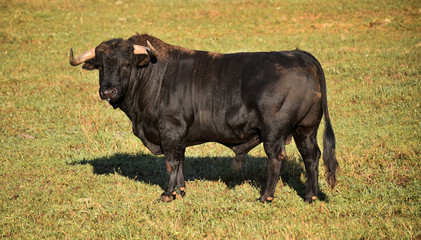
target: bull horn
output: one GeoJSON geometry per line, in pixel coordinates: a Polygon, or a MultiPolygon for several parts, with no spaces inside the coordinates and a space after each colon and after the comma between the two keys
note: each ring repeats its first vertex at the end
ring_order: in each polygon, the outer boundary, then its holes
{"type": "Polygon", "coordinates": [[[158,54],[157,50],[153,47],[149,41],[147,39],[147,45],[150,51],[150,55],[153,57],[156,57],[158,54]]]}
{"type": "Polygon", "coordinates": [[[148,55],[147,48],[143,46],[139,45],[134,45],[134,54],[144,54],[148,55]]]}
{"type": "Polygon", "coordinates": [[[152,57],[156,57],[158,53],[156,49],[153,47],[149,41],[147,41],[147,45],[149,46],[145,47],[140,45],[134,45],[134,54],[144,54],[148,55],[152,57]]]}
{"type": "Polygon", "coordinates": [[[95,48],[93,48],[83,53],[76,57],[76,60],[73,55],[73,51],[71,48],[70,51],[69,61],[72,66],[76,66],[81,64],[82,63],[86,62],[86,61],[95,57],[95,48]]]}

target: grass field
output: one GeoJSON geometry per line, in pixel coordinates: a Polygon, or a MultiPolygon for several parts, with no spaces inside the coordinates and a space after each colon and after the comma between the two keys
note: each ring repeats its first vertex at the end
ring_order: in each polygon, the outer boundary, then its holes
{"type": "Polygon", "coordinates": [[[286,1],[198,1],[133,1],[83,0],[79,1],[39,0],[0,0],[0,238],[11,239],[350,239],[421,239],[421,115],[421,1],[379,1],[324,1],[320,0],[286,1]],[[320,177],[321,199],[311,204],[304,203],[305,175],[301,158],[293,143],[287,147],[288,158],[272,204],[262,204],[257,201],[266,175],[266,156],[261,145],[249,153],[241,170],[235,171],[231,164],[232,151],[220,145],[212,143],[187,148],[185,174],[187,180],[187,197],[167,204],[158,202],[166,177],[163,156],[153,156],[131,132],[131,124],[123,112],[113,109],[98,97],[98,73],[71,67],[68,62],[69,48],[73,48],[77,54],[110,38],[128,38],[137,32],[154,35],[169,43],[195,49],[224,52],[285,50],[299,48],[309,51],[319,59],[326,73],[329,106],[337,141],[337,157],[341,168],[338,174],[338,185],[333,191],[326,185],[323,172],[320,177]]]}

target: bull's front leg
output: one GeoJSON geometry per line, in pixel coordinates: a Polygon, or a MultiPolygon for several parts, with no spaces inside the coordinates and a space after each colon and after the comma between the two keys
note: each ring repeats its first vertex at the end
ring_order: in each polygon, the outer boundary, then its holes
{"type": "Polygon", "coordinates": [[[176,115],[171,115],[167,116],[163,116],[160,121],[159,130],[161,142],[161,146],[164,153],[166,168],[168,176],[167,186],[164,192],[161,196],[161,200],[165,202],[169,202],[176,198],[176,188],[180,189],[180,195],[183,197],[185,194],[185,183],[183,173],[183,167],[185,148],[183,143],[184,135],[186,131],[186,124],[183,118],[179,117],[176,115]]]}
{"type": "Polygon", "coordinates": [[[168,177],[167,186],[164,192],[161,196],[161,200],[165,202],[169,202],[174,199],[175,199],[176,195],[176,187],[180,188],[181,196],[184,196],[185,192],[185,184],[182,169],[182,165],[184,161],[184,148],[175,148],[173,149],[169,149],[165,150],[165,163],[168,177]]]}
{"type": "MultiPolygon", "coordinates": [[[[186,192],[186,187],[183,172],[184,154],[185,151],[183,149],[183,156],[182,160],[181,160],[178,168],[177,177],[177,185],[176,187],[178,188],[180,192],[180,196],[183,197],[184,197],[186,192]]],[[[176,195],[175,191],[174,193],[173,191],[173,196],[176,195]]]]}

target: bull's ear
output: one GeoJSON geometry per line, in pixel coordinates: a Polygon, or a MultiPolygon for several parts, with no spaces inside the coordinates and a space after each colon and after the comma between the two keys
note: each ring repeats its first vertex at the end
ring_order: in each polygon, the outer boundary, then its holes
{"type": "Polygon", "coordinates": [[[149,64],[150,60],[150,56],[147,54],[136,54],[137,61],[138,63],[136,64],[140,67],[143,67],[149,64]]]}
{"type": "Polygon", "coordinates": [[[91,70],[98,69],[98,67],[96,63],[95,59],[91,59],[87,61],[86,61],[82,67],[83,69],[87,70],[91,70]]]}

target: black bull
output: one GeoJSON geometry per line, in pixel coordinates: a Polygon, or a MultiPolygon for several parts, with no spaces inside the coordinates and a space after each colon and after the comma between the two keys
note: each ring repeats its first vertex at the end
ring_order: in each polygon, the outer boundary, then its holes
{"type": "Polygon", "coordinates": [[[75,58],[71,50],[70,63],[74,66],[84,63],[83,68],[89,70],[98,69],[100,81],[99,95],[115,108],[119,108],[126,113],[132,122],[134,133],[153,154],[164,154],[168,176],[167,186],[160,198],[164,201],[170,201],[175,198],[176,187],[184,197],[186,187],[183,172],[184,153],[186,147],[207,142],[218,142],[232,149],[236,153],[235,160],[238,167],[247,153],[261,142],[268,157],[267,170],[267,181],[260,202],[272,201],[280,173],[282,162],[286,158],[285,147],[293,136],[297,147],[304,161],[307,180],[305,200],[309,202],[315,200],[318,194],[318,172],[320,153],[316,136],[323,113],[325,117],[325,128],[323,140],[323,159],[326,169],[327,180],[332,189],[336,184],[335,173],[338,165],[335,155],[335,138],[328,112],[325,77],[320,64],[311,54],[300,50],[290,51],[223,54],[192,50],[168,44],[152,36],[138,34],[126,40],[120,39],[109,40],[75,58]]]}

